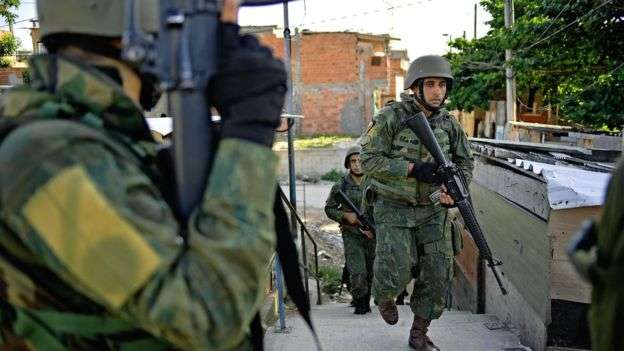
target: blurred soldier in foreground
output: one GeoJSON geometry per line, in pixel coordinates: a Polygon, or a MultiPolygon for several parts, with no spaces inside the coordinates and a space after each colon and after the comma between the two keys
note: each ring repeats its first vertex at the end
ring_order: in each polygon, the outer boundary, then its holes
{"type": "Polygon", "coordinates": [[[355,213],[351,211],[338,194],[340,190],[346,194],[353,204],[361,206],[363,193],[363,175],[361,170],[360,155],[361,150],[358,145],[349,149],[344,161],[344,165],[350,172],[346,175],[333,186],[325,203],[325,212],[329,218],[339,223],[342,235],[345,257],[346,267],[349,273],[350,291],[353,297],[353,304],[355,308],[354,314],[364,314],[370,311],[370,291],[372,279],[372,271],[375,249],[375,240],[373,234],[369,231],[361,231],[362,224],[355,213]]]}
{"type": "Polygon", "coordinates": [[[593,287],[589,317],[593,351],[609,351],[624,350],[624,341],[620,335],[624,328],[624,162],[624,158],[619,164],[609,184],[603,214],[599,223],[588,222],[580,236],[574,240],[570,253],[572,259],[581,275],[592,283],[593,287]]]}
{"type": "MultiPolygon", "coordinates": [[[[270,148],[281,114],[286,76],[283,65],[252,37],[238,37],[237,2],[225,0],[221,28],[222,40],[220,70],[214,80],[213,101],[223,118],[221,139],[203,199],[187,223],[178,222],[161,186],[168,176],[158,169],[155,145],[143,117],[143,110],[152,107],[158,82],[120,58],[125,2],[121,0],[41,0],[37,2],[43,42],[50,54],[34,57],[31,63],[32,83],[4,95],[1,107],[0,192],[2,230],[0,241],[1,342],[5,350],[248,350],[248,326],[263,300],[267,270],[275,243],[273,208],[276,185],[276,158],[270,148]]],[[[139,5],[142,30],[154,32],[158,27],[158,1],[144,1],[139,5]]]]}
{"type": "Polygon", "coordinates": [[[445,295],[452,276],[452,260],[453,254],[451,226],[446,207],[453,207],[453,199],[442,191],[438,201],[430,196],[440,189],[441,180],[436,173],[438,166],[417,137],[402,121],[420,112],[425,113],[437,140],[448,158],[456,163],[469,183],[472,173],[473,161],[466,135],[457,121],[442,107],[453,82],[450,64],[441,56],[424,56],[417,59],[410,65],[405,82],[405,90],[410,89],[414,94],[410,96],[403,94],[403,102],[395,102],[385,107],[377,114],[362,141],[362,160],[364,173],[371,178],[371,186],[376,194],[374,205],[374,221],[377,227],[377,245],[372,288],[373,296],[378,302],[381,315],[388,324],[398,323],[398,313],[394,299],[413,277],[415,281],[409,304],[415,315],[409,338],[409,345],[415,350],[436,350],[437,348],[426,334],[431,320],[439,318],[445,306],[445,295]]]}

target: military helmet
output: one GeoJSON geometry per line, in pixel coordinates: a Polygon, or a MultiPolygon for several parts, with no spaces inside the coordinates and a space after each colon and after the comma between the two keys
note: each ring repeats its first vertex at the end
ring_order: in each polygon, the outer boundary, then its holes
{"type": "MultiPolygon", "coordinates": [[[[42,38],[54,34],[76,34],[100,36],[116,38],[122,36],[124,27],[126,0],[37,0],[37,8],[42,38]]],[[[142,31],[153,33],[157,32],[159,26],[158,1],[152,0],[135,0],[136,14],[142,31]]]]}
{"type": "Polygon", "coordinates": [[[352,146],[352,147],[348,149],[347,153],[344,160],[344,167],[348,169],[349,167],[349,157],[355,154],[360,154],[361,152],[361,147],[357,145],[356,146],[352,146]]]}
{"type": "Polygon", "coordinates": [[[410,88],[420,79],[431,77],[445,78],[451,80],[453,80],[450,63],[443,57],[436,55],[426,55],[418,58],[411,63],[407,73],[406,79],[404,81],[404,89],[406,90],[410,88]]]}

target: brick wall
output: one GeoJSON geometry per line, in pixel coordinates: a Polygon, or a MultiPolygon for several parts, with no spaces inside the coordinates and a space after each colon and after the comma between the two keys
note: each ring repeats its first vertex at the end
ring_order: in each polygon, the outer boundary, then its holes
{"type": "MultiPolygon", "coordinates": [[[[297,124],[297,132],[304,135],[319,134],[345,134],[358,135],[362,133],[372,118],[375,108],[374,104],[381,105],[382,101],[375,101],[374,97],[389,94],[390,62],[388,56],[378,54],[388,52],[388,40],[383,37],[369,36],[363,37],[356,33],[342,32],[303,32],[293,34],[291,46],[293,90],[293,108],[295,113],[304,115],[304,119],[297,124]],[[374,59],[376,52],[378,57],[374,59]]],[[[283,38],[278,38],[273,31],[266,31],[257,35],[262,43],[271,48],[278,57],[283,57],[284,51],[283,38]]]]}
{"type": "Polygon", "coordinates": [[[5,68],[0,68],[0,85],[14,85],[16,84],[15,79],[21,80],[22,79],[22,75],[25,70],[25,68],[18,68],[9,67],[5,68]]]}

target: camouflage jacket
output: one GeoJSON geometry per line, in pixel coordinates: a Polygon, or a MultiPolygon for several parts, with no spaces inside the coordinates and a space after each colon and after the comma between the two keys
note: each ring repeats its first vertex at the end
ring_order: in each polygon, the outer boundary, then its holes
{"type": "MultiPolygon", "coordinates": [[[[418,181],[414,178],[408,178],[408,165],[415,160],[432,161],[432,157],[416,136],[403,122],[408,117],[421,111],[413,98],[404,97],[404,102],[392,102],[378,112],[368,130],[362,139],[362,151],[361,156],[364,173],[371,177],[371,185],[381,198],[408,205],[425,205],[432,204],[428,196],[440,187],[435,185],[418,181]]],[[[473,162],[472,153],[465,133],[458,122],[445,109],[441,109],[436,113],[430,116],[429,121],[437,140],[448,158],[455,163],[463,172],[468,182],[472,179],[473,162]]]]}
{"type": "Polygon", "coordinates": [[[188,223],[178,223],[157,185],[161,176],[156,167],[155,144],[152,140],[141,111],[116,83],[98,71],[69,59],[53,56],[38,56],[31,63],[33,83],[28,86],[15,89],[2,98],[0,123],[21,125],[5,137],[0,148],[0,207],[1,211],[0,256],[0,296],[2,300],[2,326],[36,350],[122,349],[117,340],[101,333],[122,334],[125,339],[140,336],[137,349],[238,350],[247,348],[248,326],[263,300],[267,271],[275,244],[273,205],[276,182],[276,158],[270,149],[240,140],[226,139],[221,142],[201,205],[194,211],[188,223]],[[69,316],[68,323],[58,322],[69,316]]]}
{"type": "Polygon", "coordinates": [[[622,280],[624,273],[624,158],[619,163],[609,184],[602,217],[596,228],[598,244],[597,258],[592,271],[593,284],[592,299],[589,316],[592,339],[592,350],[603,351],[612,351],[624,349],[624,341],[619,333],[624,329],[622,317],[624,313],[624,284],[622,280]]]}
{"type": "Polygon", "coordinates": [[[325,205],[325,214],[331,219],[339,223],[343,235],[347,234],[352,234],[364,237],[359,231],[357,227],[346,224],[343,220],[343,212],[350,212],[350,210],[338,194],[339,190],[343,190],[354,205],[360,207],[362,202],[363,193],[363,189],[362,185],[357,185],[349,173],[333,185],[325,205]]]}

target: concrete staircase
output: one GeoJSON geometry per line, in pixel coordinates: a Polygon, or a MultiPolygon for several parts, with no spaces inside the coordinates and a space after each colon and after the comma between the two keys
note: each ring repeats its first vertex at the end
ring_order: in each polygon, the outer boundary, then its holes
{"type": "MultiPolygon", "coordinates": [[[[411,350],[406,344],[413,316],[408,306],[399,306],[400,319],[397,325],[389,326],[382,319],[376,307],[372,306],[373,312],[362,316],[353,315],[353,308],[349,308],[347,304],[329,303],[324,305],[313,307],[313,319],[324,351],[378,351],[411,350]]],[[[498,321],[494,315],[477,315],[462,311],[446,311],[440,319],[433,322],[430,328],[429,335],[442,351],[526,351],[531,349],[521,346],[517,336],[498,321]]],[[[274,327],[267,330],[265,346],[267,351],[316,351],[312,336],[302,320],[296,313],[290,313],[287,319],[287,331],[283,332],[274,327]]]]}

